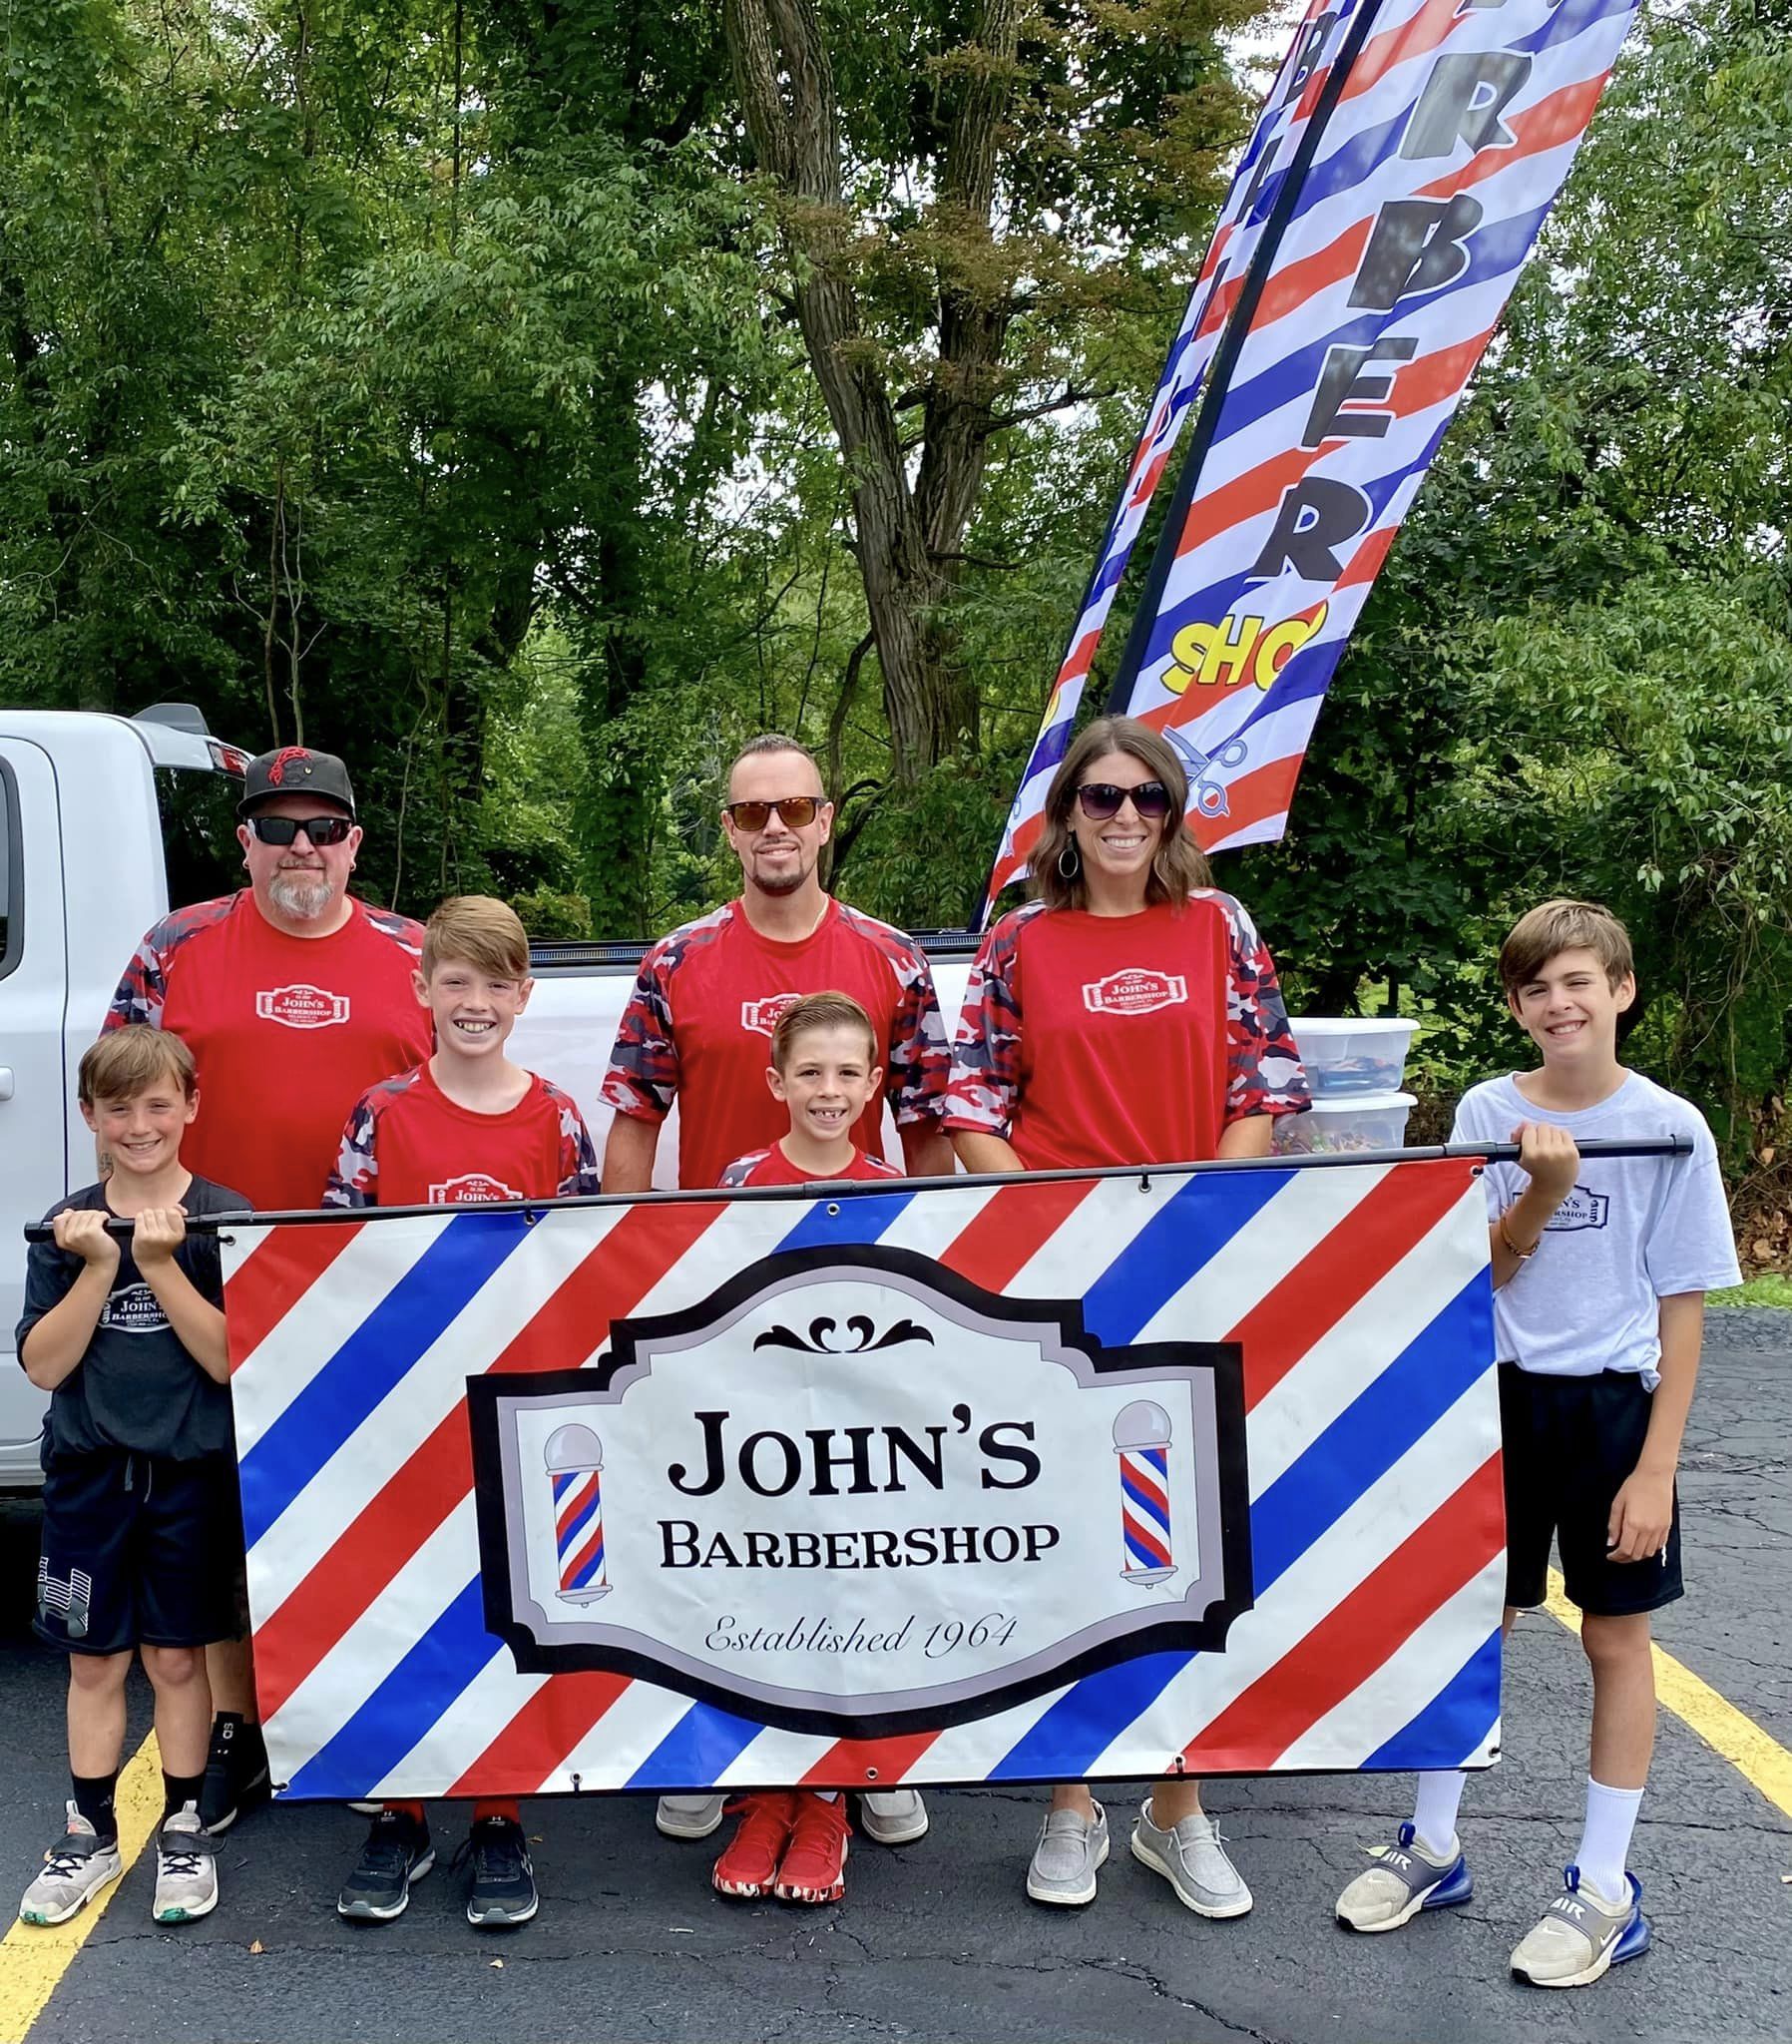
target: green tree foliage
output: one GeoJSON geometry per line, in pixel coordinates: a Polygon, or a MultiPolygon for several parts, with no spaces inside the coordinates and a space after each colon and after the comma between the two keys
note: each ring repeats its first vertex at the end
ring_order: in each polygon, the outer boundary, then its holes
{"type": "MultiPolygon", "coordinates": [[[[184,697],[249,746],[303,737],[347,754],[367,794],[367,885],[420,909],[446,886],[492,886],[521,900],[544,935],[640,936],[724,895],[732,874],[715,815],[718,778],[744,737],[781,727],[816,748],[841,806],[833,878],[855,899],[917,927],[958,921],[977,892],[1249,104],[1221,43],[1278,8],[1250,0],[0,0],[0,698],[113,709],[184,697]]],[[[1644,14],[1561,204],[1368,607],[1318,726],[1287,841],[1221,862],[1265,926],[1300,1000],[1329,1011],[1393,1001],[1428,1017],[1427,1070],[1452,1084],[1513,1056],[1487,973],[1504,923],[1547,891],[1596,892],[1636,930],[1645,996],[1636,1054],[1726,1113],[1738,1153],[1787,1081],[1792,589],[1786,538],[1792,386],[1792,0],[1666,0],[1644,14]]],[[[1125,591],[1102,658],[1124,642],[1125,591]]]]}

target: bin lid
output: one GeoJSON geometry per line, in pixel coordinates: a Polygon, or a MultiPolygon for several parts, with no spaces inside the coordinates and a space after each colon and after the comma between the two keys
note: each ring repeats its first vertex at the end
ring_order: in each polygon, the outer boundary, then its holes
{"type": "Polygon", "coordinates": [[[1419,1026],[1417,1020],[1398,1017],[1367,1017],[1359,1018],[1303,1017],[1289,1016],[1289,1026],[1298,1036],[1304,1034],[1317,1039],[1326,1037],[1371,1034],[1415,1034],[1419,1026]]]}
{"type": "Polygon", "coordinates": [[[1314,1095],[1311,1111],[1316,1114],[1359,1115],[1390,1112],[1410,1108],[1416,1104],[1416,1097],[1406,1092],[1392,1093],[1322,1094],[1314,1095]]]}

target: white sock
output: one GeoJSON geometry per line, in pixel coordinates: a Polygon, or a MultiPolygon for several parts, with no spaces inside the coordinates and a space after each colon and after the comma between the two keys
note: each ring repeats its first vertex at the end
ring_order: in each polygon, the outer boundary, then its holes
{"type": "Polygon", "coordinates": [[[1628,1899],[1625,1877],[1628,1850],[1643,1790],[1616,1788],[1587,1778],[1584,1827],[1576,1858],[1582,1884],[1592,1887],[1605,1902],[1614,1903],[1628,1899]]]}
{"type": "Polygon", "coordinates": [[[1441,1860],[1453,1859],[1459,1850],[1456,1829],[1458,1811],[1466,1784],[1466,1774],[1459,1770],[1422,1772],[1417,1779],[1417,1790],[1412,1820],[1416,1841],[1431,1858],[1441,1860]]]}

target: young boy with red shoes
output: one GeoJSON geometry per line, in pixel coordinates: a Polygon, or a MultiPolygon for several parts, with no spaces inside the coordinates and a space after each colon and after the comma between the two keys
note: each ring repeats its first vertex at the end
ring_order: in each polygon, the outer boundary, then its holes
{"type": "MultiPolygon", "coordinates": [[[[902,1175],[886,1162],[861,1152],[853,1142],[854,1125],[883,1088],[875,1033],[865,1009],[845,993],[826,991],[799,998],[783,1011],[773,1028],[767,1084],[789,1113],[789,1132],[770,1148],[738,1159],[723,1170],[723,1188],[800,1185],[820,1181],[899,1179],[902,1175]]],[[[781,1900],[820,1905],[842,1897],[850,1825],[840,1791],[796,1788],[749,1791],[737,1804],[741,1820],[712,1870],[715,1891],[734,1898],[755,1898],[772,1891],[781,1900]]],[[[907,1842],[924,1834],[928,1820],[917,1790],[898,1789],[867,1797],[867,1831],[887,1843],[907,1842]]]]}
{"type": "MultiPolygon", "coordinates": [[[[532,992],[527,935],[510,907],[489,897],[456,897],[443,902],[428,922],[414,991],[433,1016],[437,1049],[427,1062],[364,1093],[350,1117],[323,1204],[343,1208],[481,1203],[597,1193],[600,1179],[592,1141],[575,1103],[547,1081],[508,1060],[504,1047],[532,992]]],[[[407,1907],[410,1887],[433,1867],[435,1855],[422,1802],[389,1800],[374,1815],[362,1854],[338,1895],[337,1912],[350,1921],[388,1922],[407,1907]]],[[[467,1919],[477,1928],[510,1928],[532,1919],[540,1900],[515,1800],[477,1799],[464,1852],[472,1860],[467,1919]]]]}

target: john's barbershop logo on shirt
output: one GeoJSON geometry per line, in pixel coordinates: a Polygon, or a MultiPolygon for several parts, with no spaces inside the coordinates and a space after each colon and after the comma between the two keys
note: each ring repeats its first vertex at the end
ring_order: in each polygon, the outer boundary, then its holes
{"type": "Polygon", "coordinates": [[[741,1003],[741,1026],[745,1031],[759,1033],[769,1038],[779,1017],[799,996],[792,991],[741,1003]]]}
{"type": "Polygon", "coordinates": [[[525,1196],[489,1175],[478,1173],[469,1173],[428,1185],[427,1196],[429,1204],[473,1204],[520,1200],[525,1196]]]}
{"type": "Polygon", "coordinates": [[[1083,986],[1083,996],[1086,1007],[1093,1012],[1128,1015],[1142,1015],[1187,1002],[1186,978],[1144,968],[1126,968],[1083,986]]]}
{"type": "Polygon", "coordinates": [[[170,1323],[160,1300],[147,1282],[140,1281],[122,1286],[111,1293],[101,1314],[99,1324],[114,1331],[133,1334],[158,1332],[167,1328],[170,1323]]]}
{"type": "Polygon", "coordinates": [[[298,983],[258,992],[255,997],[255,1012],[258,1018],[296,1029],[314,1029],[347,1023],[350,1015],[350,1002],[348,996],[333,994],[308,983],[298,983]]]}
{"type": "Polygon", "coordinates": [[[1583,1187],[1575,1186],[1547,1225],[1546,1232],[1575,1232],[1603,1229],[1607,1224],[1610,1200],[1608,1195],[1594,1193],[1583,1187]]]}

